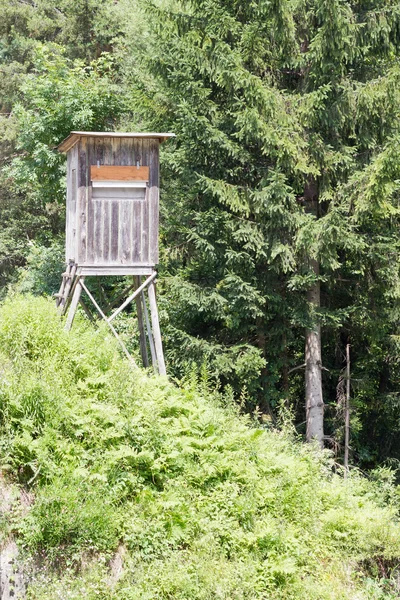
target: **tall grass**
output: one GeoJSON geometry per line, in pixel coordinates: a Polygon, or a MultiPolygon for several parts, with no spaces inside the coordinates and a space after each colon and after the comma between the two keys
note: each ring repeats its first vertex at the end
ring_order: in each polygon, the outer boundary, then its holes
{"type": "Polygon", "coordinates": [[[12,296],[0,308],[0,389],[1,465],[10,478],[33,491],[34,502],[27,514],[13,513],[13,527],[26,551],[40,557],[46,569],[31,584],[28,598],[41,600],[59,598],[98,598],[180,600],[250,599],[349,600],[398,598],[394,571],[400,554],[400,530],[397,520],[397,490],[388,482],[380,484],[355,474],[346,482],[331,470],[330,458],[282,433],[261,429],[240,415],[206,382],[187,381],[180,388],[164,379],[132,371],[117,349],[106,328],[95,331],[80,319],[72,332],[66,334],[51,302],[43,298],[12,296]],[[118,548],[124,556],[124,568],[119,578],[110,572],[110,562],[118,548]]]}

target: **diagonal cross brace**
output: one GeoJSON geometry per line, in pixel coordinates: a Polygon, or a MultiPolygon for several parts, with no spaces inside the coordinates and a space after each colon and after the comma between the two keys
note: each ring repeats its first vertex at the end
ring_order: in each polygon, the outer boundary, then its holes
{"type": "Polygon", "coordinates": [[[147,278],[123,303],[119,308],[115,310],[113,314],[109,318],[105,317],[107,322],[110,323],[117,315],[143,291],[157,276],[157,272],[155,272],[147,278]]]}
{"type": "MultiPolygon", "coordinates": [[[[111,322],[132,300],[136,299],[137,303],[142,304],[143,312],[146,320],[153,365],[156,371],[161,375],[166,375],[166,371],[162,345],[155,291],[155,286],[154,281],[158,275],[154,271],[123,303],[110,317],[107,317],[85,284],[85,277],[79,272],[76,273],[70,307],[65,327],[67,331],[71,328],[82,291],[86,293],[100,315],[107,323],[133,367],[137,368],[136,364],[111,322]],[[147,287],[148,292],[151,316],[151,326],[144,295],[144,291],[147,287]]],[[[138,277],[136,285],[141,280],[138,277]]],[[[143,330],[141,335],[144,340],[143,330]]],[[[138,319],[144,319],[138,315],[138,319]]],[[[144,356],[144,364],[147,363],[144,356]]]]}
{"type": "Polygon", "coordinates": [[[138,366],[128,351],[125,345],[118,334],[113,326],[109,321],[104,313],[84,283],[83,279],[81,279],[80,284],[102,317],[108,324],[114,335],[117,339],[121,346],[125,354],[133,367],[138,368],[138,366]]]}

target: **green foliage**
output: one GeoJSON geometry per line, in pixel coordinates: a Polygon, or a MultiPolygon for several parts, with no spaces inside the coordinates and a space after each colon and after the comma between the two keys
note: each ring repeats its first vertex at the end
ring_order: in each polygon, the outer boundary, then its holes
{"type": "Polygon", "coordinates": [[[72,129],[171,130],[178,136],[163,146],[162,165],[160,292],[161,318],[170,373],[180,379],[193,365],[207,364],[217,386],[223,385],[246,410],[278,418],[283,399],[293,407],[298,432],[304,432],[303,371],[291,369],[304,363],[304,327],[322,326],[326,434],[341,455],[343,420],[337,405],[337,384],[342,372],[345,343],[351,342],[352,379],[352,460],[368,468],[389,457],[400,459],[400,423],[398,418],[399,360],[399,112],[399,8],[397,0],[345,2],[338,0],[247,2],[212,0],[145,2],[138,0],[39,0],[32,2],[0,0],[1,119],[0,262],[0,290],[19,279],[16,288],[44,294],[57,290],[55,248],[64,228],[65,166],[55,147],[72,129]],[[304,294],[318,279],[321,284],[321,309],[311,311],[304,294]],[[309,213],[304,190],[313,181],[319,194],[317,215],[309,213]],[[319,277],[309,267],[311,258],[320,262],[319,277]]]}
{"type": "MultiPolygon", "coordinates": [[[[28,263],[32,266],[32,242],[47,248],[49,254],[58,243],[65,229],[65,156],[57,151],[56,146],[73,130],[103,130],[112,129],[123,108],[123,98],[118,93],[113,58],[107,53],[88,64],[80,60],[73,61],[67,57],[63,48],[53,43],[47,45],[37,42],[30,52],[30,72],[20,75],[18,100],[13,103],[11,147],[2,163],[1,176],[3,187],[0,197],[0,212],[2,223],[2,230],[0,234],[0,283],[5,284],[15,277],[15,269],[28,263]]],[[[41,283],[42,291],[55,291],[52,279],[52,266],[49,264],[49,281],[41,283]]],[[[3,124],[11,119],[2,116],[3,124]]]]}
{"type": "Polygon", "coordinates": [[[206,374],[191,376],[178,388],[164,378],[148,377],[121,358],[106,329],[92,330],[82,321],[67,335],[51,301],[38,297],[10,296],[0,309],[1,380],[0,395],[2,469],[33,492],[34,501],[26,515],[15,511],[12,525],[28,552],[39,552],[45,569],[36,574],[27,594],[30,599],[44,600],[67,594],[69,598],[177,599],[210,600],[216,598],[321,600],[395,598],[398,591],[389,576],[381,583],[379,565],[395,562],[400,554],[400,532],[397,521],[398,494],[387,471],[375,475],[384,485],[366,480],[355,472],[347,482],[333,473],[331,460],[287,435],[253,426],[248,418],[239,417],[229,400],[213,390],[206,374]],[[119,549],[125,567],[119,579],[110,575],[107,560],[119,549]],[[50,563],[63,567],[52,575],[50,563]]]}
{"type": "Polygon", "coordinates": [[[63,271],[64,267],[64,240],[60,241],[54,241],[50,247],[36,245],[33,241],[29,254],[26,258],[26,266],[20,272],[17,286],[17,290],[21,293],[27,293],[45,295],[50,296],[58,291],[60,284],[60,275],[63,271]]]}
{"type": "Polygon", "coordinates": [[[391,416],[398,375],[384,364],[399,360],[390,339],[398,334],[398,188],[399,84],[399,7],[397,1],[344,3],[339,0],[314,0],[310,2],[245,3],[195,0],[189,2],[141,3],[149,34],[143,36],[143,24],[126,33],[122,68],[132,90],[132,128],[144,118],[148,127],[174,131],[178,137],[164,149],[162,242],[164,247],[161,261],[165,274],[167,347],[170,365],[179,375],[184,360],[208,361],[223,382],[230,382],[238,395],[245,381],[236,375],[234,356],[240,356],[240,348],[252,346],[258,356],[249,379],[253,405],[271,413],[283,397],[295,404],[298,423],[304,422],[301,373],[289,369],[304,363],[304,327],[323,326],[324,393],[328,436],[333,439],[339,424],[336,414],[336,387],[343,365],[342,355],[346,343],[351,341],[355,384],[353,392],[360,419],[352,444],[358,459],[383,452],[383,430],[393,432],[381,457],[400,454],[398,427],[391,416]],[[321,285],[321,310],[312,310],[303,296],[317,280],[321,285]],[[312,213],[305,193],[311,182],[319,199],[312,213]],[[379,405],[379,416],[374,435],[370,407],[379,405]],[[321,265],[318,278],[310,267],[310,258],[321,265]]]}
{"type": "Polygon", "coordinates": [[[21,88],[23,102],[14,105],[14,113],[17,124],[17,149],[24,149],[26,155],[14,159],[5,171],[5,175],[13,180],[17,189],[34,189],[42,204],[65,200],[65,183],[59,175],[64,172],[65,157],[57,152],[55,146],[59,143],[73,130],[108,130],[122,108],[113,79],[113,60],[105,54],[88,66],[78,61],[72,62],[65,58],[62,47],[38,45],[34,57],[34,72],[25,76],[21,88]]]}

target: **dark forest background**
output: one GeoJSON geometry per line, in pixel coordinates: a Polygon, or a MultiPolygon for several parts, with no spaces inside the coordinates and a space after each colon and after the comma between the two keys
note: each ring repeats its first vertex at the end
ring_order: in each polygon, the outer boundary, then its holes
{"type": "MultiPolygon", "coordinates": [[[[50,295],[58,290],[63,264],[65,196],[65,159],[55,148],[72,130],[173,131],[177,138],[162,145],[161,244],[159,298],[168,372],[179,379],[196,369],[230,392],[235,401],[267,423],[291,416],[300,435],[305,432],[304,329],[321,325],[326,444],[340,461],[343,453],[343,382],[346,344],[351,347],[351,462],[367,469],[386,461],[395,466],[400,458],[400,281],[399,277],[400,121],[400,4],[391,0],[309,0],[258,2],[207,0],[148,2],[137,0],[0,0],[0,127],[1,131],[0,252],[0,282],[2,298],[12,289],[50,295]],[[320,306],[310,305],[306,293],[318,283],[322,292],[320,306]],[[311,211],[306,192],[312,184],[316,190],[311,211]]],[[[103,288],[109,296],[122,282],[103,281],[103,288]]]]}

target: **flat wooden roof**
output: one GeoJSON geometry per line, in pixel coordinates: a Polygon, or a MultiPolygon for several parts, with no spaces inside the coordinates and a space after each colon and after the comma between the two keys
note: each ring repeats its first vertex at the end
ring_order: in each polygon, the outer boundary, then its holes
{"type": "Polygon", "coordinates": [[[72,131],[67,138],[64,139],[56,148],[61,152],[67,152],[82,136],[91,137],[103,137],[108,138],[112,137],[127,138],[148,138],[159,139],[161,144],[163,142],[168,138],[175,137],[175,133],[152,133],[130,132],[94,132],[76,131],[72,131]]]}

